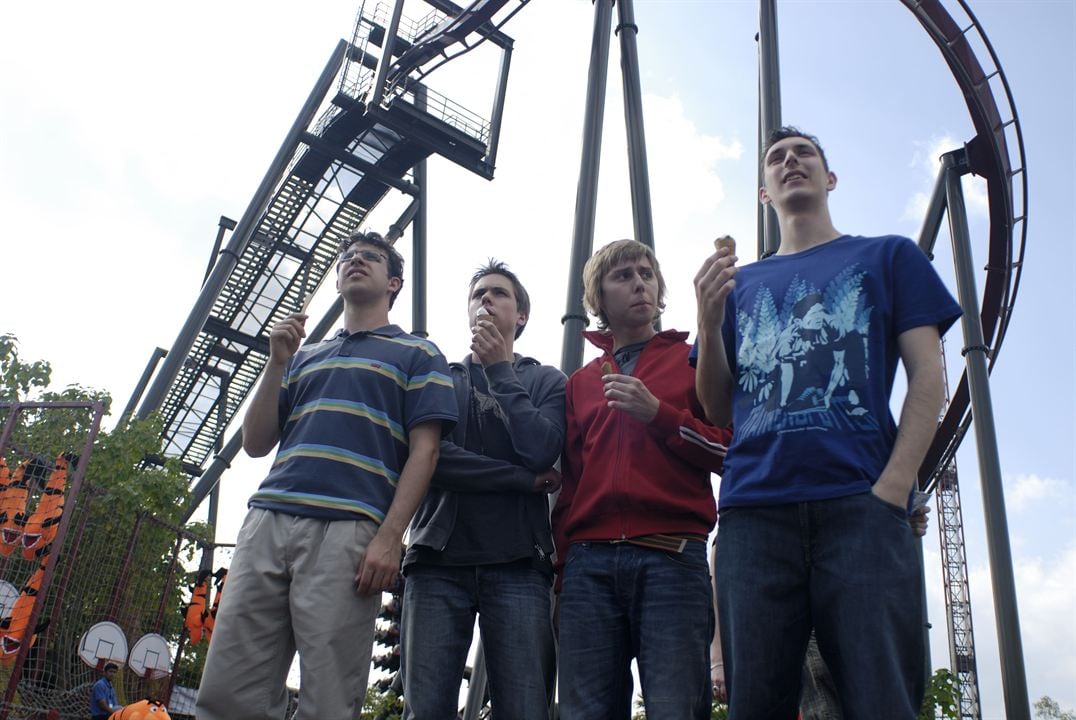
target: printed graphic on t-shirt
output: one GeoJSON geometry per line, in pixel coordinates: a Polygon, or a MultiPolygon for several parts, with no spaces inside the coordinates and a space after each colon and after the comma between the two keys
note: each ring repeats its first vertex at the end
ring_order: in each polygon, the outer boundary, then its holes
{"type": "Polygon", "coordinates": [[[841,430],[877,430],[879,426],[871,407],[865,407],[869,375],[868,351],[872,306],[868,306],[862,283],[866,274],[856,263],[843,270],[821,290],[798,275],[792,278],[779,307],[769,287],[760,286],[750,312],[740,307],[736,318],[738,339],[737,380],[744,404],[750,407],[746,421],[737,425],[736,432],[744,440],[765,433],[841,430]]]}

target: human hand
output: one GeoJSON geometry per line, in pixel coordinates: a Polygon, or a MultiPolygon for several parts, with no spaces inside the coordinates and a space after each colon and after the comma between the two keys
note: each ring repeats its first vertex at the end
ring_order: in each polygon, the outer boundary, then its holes
{"type": "Polygon", "coordinates": [[[694,283],[698,309],[698,326],[700,330],[706,329],[720,328],[724,320],[725,304],[728,296],[736,286],[735,276],[738,270],[735,264],[738,260],[731,247],[721,246],[715,253],[706,259],[694,278],[694,283]]]}
{"type": "Polygon", "coordinates": [[[272,329],[269,336],[270,352],[270,361],[279,364],[286,363],[297,351],[301,343],[302,339],[306,337],[305,324],[308,315],[304,313],[295,313],[275,325],[272,329]]]}
{"type": "Polygon", "coordinates": [[[719,661],[711,664],[712,700],[719,702],[727,702],[727,692],[725,683],[723,663],[719,661]]]}
{"type": "Polygon", "coordinates": [[[355,578],[357,592],[362,596],[391,590],[396,582],[399,573],[402,548],[400,539],[389,537],[390,533],[383,533],[380,529],[369,544],[359,562],[355,578]]]}
{"type": "Polygon", "coordinates": [[[560,472],[553,468],[536,474],[532,492],[551,494],[555,492],[561,487],[562,479],[560,472]]]}
{"type": "Polygon", "coordinates": [[[894,480],[895,475],[883,473],[873,485],[871,491],[876,497],[889,504],[901,508],[907,508],[911,488],[914,478],[909,483],[894,480]]]}
{"type": "Polygon", "coordinates": [[[483,367],[488,367],[496,363],[514,360],[508,350],[503,337],[494,323],[490,320],[483,317],[480,312],[472,329],[472,341],[470,348],[477,356],[483,367]]]}
{"type": "Polygon", "coordinates": [[[644,423],[650,423],[656,416],[661,402],[650,392],[642,381],[632,376],[617,374],[608,374],[603,376],[604,386],[604,393],[609,407],[625,411],[630,416],[644,423]]]}
{"type": "Polygon", "coordinates": [[[909,524],[914,534],[918,537],[924,537],[927,531],[929,518],[927,516],[930,511],[930,506],[923,505],[916,508],[911,514],[908,519],[909,524]]]}

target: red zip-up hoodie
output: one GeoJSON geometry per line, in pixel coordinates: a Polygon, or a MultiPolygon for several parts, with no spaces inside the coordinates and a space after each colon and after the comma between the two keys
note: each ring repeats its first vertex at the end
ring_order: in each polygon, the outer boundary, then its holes
{"type": "Polygon", "coordinates": [[[655,335],[644,347],[632,372],[661,403],[656,417],[647,425],[607,405],[602,379],[602,363],[610,363],[615,374],[620,372],[612,355],[613,339],[609,333],[587,332],[583,335],[604,353],[571,375],[566,387],[566,434],[562,465],[563,485],[551,518],[559,572],[571,543],[586,541],[613,541],[653,534],[690,534],[706,536],[715,525],[717,514],[709,475],[720,472],[732,431],[709,424],[695,393],[695,371],[688,361],[687,333],[667,330],[655,335]]]}

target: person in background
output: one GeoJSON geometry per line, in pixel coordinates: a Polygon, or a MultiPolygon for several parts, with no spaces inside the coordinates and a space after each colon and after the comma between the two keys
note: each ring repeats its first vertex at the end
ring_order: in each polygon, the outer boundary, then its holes
{"type": "Polygon", "coordinates": [[[118,665],[113,662],[107,662],[103,668],[102,676],[92,685],[90,699],[90,720],[106,720],[115,711],[121,709],[117,699],[113,681],[118,671],[118,665]]]}

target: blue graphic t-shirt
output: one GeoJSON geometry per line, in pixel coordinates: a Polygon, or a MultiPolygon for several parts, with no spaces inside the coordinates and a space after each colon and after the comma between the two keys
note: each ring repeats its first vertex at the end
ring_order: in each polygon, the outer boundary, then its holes
{"type": "Polygon", "coordinates": [[[910,239],[894,236],[872,238],[844,236],[827,243],[793,255],[776,255],[740,268],[735,289],[727,302],[723,336],[734,378],[733,405],[733,436],[721,482],[720,507],[754,506],[835,498],[868,491],[886,465],[896,438],[896,424],[888,407],[899,357],[898,335],[917,326],[936,325],[943,334],[962,312],[921,250],[910,239]]]}

